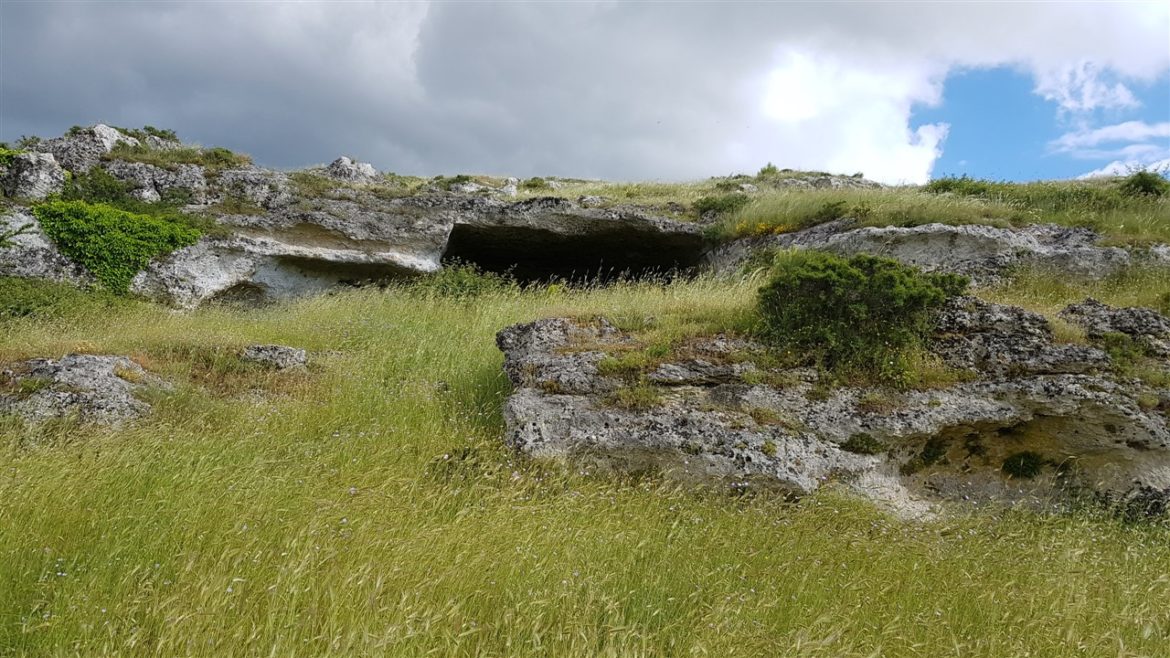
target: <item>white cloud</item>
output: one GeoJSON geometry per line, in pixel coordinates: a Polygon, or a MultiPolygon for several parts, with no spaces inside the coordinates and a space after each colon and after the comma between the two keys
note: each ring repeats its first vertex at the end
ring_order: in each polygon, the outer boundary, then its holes
{"type": "Polygon", "coordinates": [[[1170,172],[1170,157],[1143,163],[1139,161],[1115,161],[1098,169],[1088,172],[1077,177],[1079,179],[1087,179],[1099,177],[1124,176],[1139,170],[1157,171],[1165,174],[1170,172]]]}
{"type": "Polygon", "coordinates": [[[1100,109],[1134,108],[1140,104],[1129,88],[1120,82],[1109,82],[1109,75],[1092,62],[1083,61],[1076,64],[1063,66],[1058,69],[1035,71],[1037,81],[1036,92],[1046,99],[1057,103],[1062,110],[1072,112],[1087,112],[1100,109]]]}
{"type": "Polygon", "coordinates": [[[1123,123],[1095,128],[1083,127],[1079,130],[1067,133],[1050,143],[1050,148],[1059,152],[1072,152],[1105,144],[1119,142],[1141,142],[1154,138],[1170,138],[1170,121],[1151,124],[1143,121],[1128,121],[1123,123]]]}
{"type": "MultiPolygon", "coordinates": [[[[925,181],[946,142],[946,124],[914,125],[913,110],[940,103],[946,74],[962,68],[1008,66],[1033,74],[1038,93],[1069,113],[1133,106],[1135,84],[1152,81],[1170,69],[1170,6],[1166,3],[763,3],[757,4],[547,3],[17,3],[0,1],[0,138],[58,133],[74,122],[169,125],[192,139],[250,150],[259,162],[286,167],[326,161],[343,152],[370,160],[381,168],[416,173],[475,171],[673,180],[755,169],[764,163],[866,174],[889,182],[925,181]]],[[[1077,149],[1113,153],[1142,141],[1107,149],[1082,137],[1077,149]]]]}

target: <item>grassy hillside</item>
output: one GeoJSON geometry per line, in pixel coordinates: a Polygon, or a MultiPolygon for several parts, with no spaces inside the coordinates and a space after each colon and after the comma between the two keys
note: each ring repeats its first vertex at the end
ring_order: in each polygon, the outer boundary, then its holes
{"type": "MultiPolygon", "coordinates": [[[[147,422],[119,431],[56,425],[30,429],[9,421],[0,426],[0,656],[124,655],[659,656],[1160,656],[1170,644],[1170,527],[1128,524],[1093,514],[1041,517],[1022,512],[972,512],[929,523],[901,522],[830,490],[794,505],[770,496],[684,491],[652,479],[617,481],[524,462],[502,446],[501,404],[508,391],[493,333],[510,323],[551,315],[603,313],[625,326],[659,326],[664,336],[733,326],[752,302],[759,280],[616,286],[597,291],[505,290],[473,298],[420,297],[401,291],[354,291],[258,311],[212,308],[186,314],[122,299],[42,295],[28,286],[3,289],[25,298],[0,323],[0,362],[79,351],[126,354],[178,383],[176,393],[154,395],[155,413],[147,422]],[[233,357],[238,347],[257,342],[280,342],[310,349],[316,361],[306,374],[276,374],[245,367],[233,357]]],[[[1040,295],[1040,274],[986,295],[1028,301],[1046,309],[1082,298],[1088,288],[1067,282],[1040,295]]],[[[1120,278],[1091,290],[1107,301],[1157,303],[1167,275],[1155,272],[1137,284],[1120,278]]]]}

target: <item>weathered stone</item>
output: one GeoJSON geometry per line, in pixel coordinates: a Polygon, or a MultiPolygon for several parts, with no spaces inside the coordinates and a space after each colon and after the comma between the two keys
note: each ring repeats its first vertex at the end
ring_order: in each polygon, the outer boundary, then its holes
{"type": "Polygon", "coordinates": [[[967,275],[977,282],[994,282],[1010,268],[1025,265],[1037,266],[1077,276],[1101,279],[1131,264],[1131,254],[1122,248],[1098,246],[1098,234],[1087,228],[1072,228],[1053,225],[1034,225],[1016,229],[1005,229],[982,225],[964,225],[928,224],[911,227],[856,227],[850,221],[838,221],[783,235],[745,239],[722,246],[711,253],[707,259],[719,270],[732,270],[744,262],[758,249],[796,247],[825,250],[845,255],[864,253],[889,257],[928,271],[943,271],[967,275]]]}
{"type": "Polygon", "coordinates": [[[21,233],[10,239],[12,245],[7,248],[0,247],[0,276],[23,277],[78,284],[92,283],[93,279],[84,268],[62,255],[53,242],[44,233],[35,217],[23,209],[18,209],[0,216],[0,233],[25,229],[21,233]]]}
{"type": "Polygon", "coordinates": [[[950,300],[937,318],[937,334],[932,347],[949,366],[1002,376],[1029,374],[1082,373],[1109,367],[1109,360],[1105,353],[1097,349],[1083,346],[1054,344],[1051,330],[1044,316],[1016,307],[989,303],[974,297],[961,297],[950,300]]]}
{"type": "Polygon", "coordinates": [[[1152,309],[1132,307],[1126,308],[1113,308],[1094,299],[1089,298],[1078,304],[1071,305],[1060,311],[1059,316],[1085,329],[1087,335],[1090,339],[1099,340],[1110,334],[1124,334],[1138,341],[1152,354],[1163,357],[1170,356],[1170,320],[1152,309]]]}
{"type": "Polygon", "coordinates": [[[505,356],[505,370],[516,388],[505,407],[508,443],[536,458],[569,459],[586,469],[657,471],[684,481],[777,489],[799,495],[814,490],[831,478],[905,515],[922,515],[940,501],[1025,505],[1046,509],[1086,495],[1099,500],[1159,502],[1170,495],[1170,432],[1165,415],[1149,408],[1149,398],[1170,398],[1170,393],[1112,376],[1107,355],[1095,348],[1056,344],[1044,318],[1026,311],[965,298],[952,302],[940,317],[939,333],[931,344],[949,364],[971,370],[972,379],[934,390],[902,391],[878,387],[825,389],[814,373],[803,370],[765,370],[751,363],[759,347],[727,337],[713,337],[685,347],[686,357],[669,359],[652,370],[646,380],[658,384],[658,404],[630,410],[609,403],[611,393],[625,384],[618,378],[601,376],[597,367],[608,351],[623,353],[638,347],[635,340],[605,323],[552,319],[506,328],[496,339],[505,356]]]}
{"type": "Polygon", "coordinates": [[[229,198],[237,199],[269,210],[279,209],[291,203],[293,199],[289,184],[288,176],[283,173],[250,166],[242,168],[221,171],[214,182],[214,188],[220,201],[229,198]]]}
{"type": "Polygon", "coordinates": [[[0,187],[5,195],[12,198],[32,200],[41,200],[50,195],[60,193],[63,189],[65,181],[65,173],[52,154],[27,152],[14,156],[6,171],[0,178],[0,187]]]}
{"type": "Polygon", "coordinates": [[[76,417],[79,421],[115,425],[142,416],[150,411],[150,405],[136,397],[136,393],[147,387],[167,388],[168,384],[126,357],[71,354],[59,360],[37,359],[15,364],[0,374],[0,413],[13,414],[30,421],[39,422],[55,418],[76,417]]]}
{"type": "Polygon", "coordinates": [[[41,142],[37,148],[53,154],[60,165],[75,173],[85,172],[97,164],[118,144],[133,146],[140,145],[138,140],[104,124],[98,124],[91,127],[81,129],[71,134],[41,142]]]}
{"type": "Polygon", "coordinates": [[[326,174],[336,179],[354,182],[370,182],[378,178],[378,172],[370,163],[357,162],[343,155],[331,163],[326,169],[326,174]]]}
{"type": "Polygon", "coordinates": [[[173,170],[143,163],[120,161],[111,161],[103,164],[106,171],[117,178],[132,185],[131,195],[146,202],[157,202],[173,191],[182,190],[190,195],[189,203],[199,204],[207,201],[207,184],[203,167],[190,164],[177,165],[173,170]]]}
{"type": "Polygon", "coordinates": [[[284,370],[302,368],[306,367],[308,361],[306,351],[302,349],[279,345],[253,345],[245,348],[241,355],[242,360],[258,364],[278,370],[284,370]]]}

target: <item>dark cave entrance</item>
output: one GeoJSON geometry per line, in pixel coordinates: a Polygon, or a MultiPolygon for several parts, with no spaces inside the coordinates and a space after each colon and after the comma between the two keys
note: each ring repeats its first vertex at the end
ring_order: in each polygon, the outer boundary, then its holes
{"type": "Polygon", "coordinates": [[[585,234],[568,235],[530,226],[483,226],[457,223],[451,232],[443,258],[444,265],[460,262],[471,264],[490,272],[509,273],[522,283],[542,283],[557,281],[579,284],[606,283],[623,280],[666,279],[693,274],[702,261],[707,245],[700,234],[665,234],[651,230],[639,230],[624,226],[605,227],[585,234]]]}

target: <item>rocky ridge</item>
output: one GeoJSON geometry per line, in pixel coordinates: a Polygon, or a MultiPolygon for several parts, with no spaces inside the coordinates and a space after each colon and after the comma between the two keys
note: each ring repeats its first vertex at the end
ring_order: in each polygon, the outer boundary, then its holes
{"type": "MultiPolygon", "coordinates": [[[[151,134],[128,134],[101,124],[38,143],[36,153],[19,154],[0,175],[7,196],[29,202],[60,191],[66,170],[80,175],[98,166],[128,186],[130,195],[149,204],[180,197],[190,202],[185,211],[211,216],[222,230],[151,264],[134,279],[133,292],[186,309],[214,299],[263,301],[321,292],[340,286],[382,281],[434,272],[455,259],[527,279],[590,278],[705,269],[735,271],[762,249],[796,247],[822,249],[845,254],[877,252],[926,269],[964,273],[979,282],[992,282],[1018,265],[1036,264],[1088,277],[1103,277],[1139,261],[1170,263],[1170,250],[1163,245],[1141,251],[1101,246],[1092,230],[1035,225],[1019,229],[933,224],[910,227],[859,227],[844,219],[793,233],[717,244],[706,237],[704,223],[676,221],[669,214],[686,210],[621,205],[595,195],[573,201],[555,197],[514,200],[520,180],[512,178],[490,185],[462,177],[434,181],[408,193],[369,164],[342,157],[325,167],[289,173],[238,163],[212,167],[195,164],[160,165],[117,159],[116,146],[160,151],[197,148],[151,134]]],[[[38,230],[0,252],[0,276],[26,276],[81,283],[91,280],[83,268],[68,262],[38,230]]],[[[780,171],[767,184],[774,187],[865,188],[878,186],[861,178],[780,171]]],[[[15,206],[0,213],[5,226],[36,222],[26,208],[15,206]]],[[[754,183],[740,184],[747,195],[760,191],[754,183]]]]}
{"type": "MultiPolygon", "coordinates": [[[[602,320],[549,319],[506,328],[496,337],[515,391],[505,404],[506,440],[518,450],[535,458],[569,460],[589,470],[632,472],[652,470],[686,481],[804,495],[833,480],[908,517],[928,514],[941,501],[1024,504],[1045,509],[1088,498],[1161,510],[1170,496],[1170,390],[1152,387],[1116,374],[1108,354],[1097,346],[1057,343],[1045,318],[1022,309],[959,297],[943,311],[931,349],[950,367],[966,374],[956,383],[929,390],[900,391],[879,387],[824,387],[812,369],[776,370],[756,363],[763,349],[747,340],[725,336],[701,337],[641,374],[655,388],[651,403],[624,405],[620,393],[632,383],[600,366],[609,353],[637,348],[637,339],[602,320]]],[[[1110,314],[1141,315],[1141,322],[1115,327],[1130,334],[1166,340],[1165,317],[1131,309],[1109,309],[1110,314]]]]}

